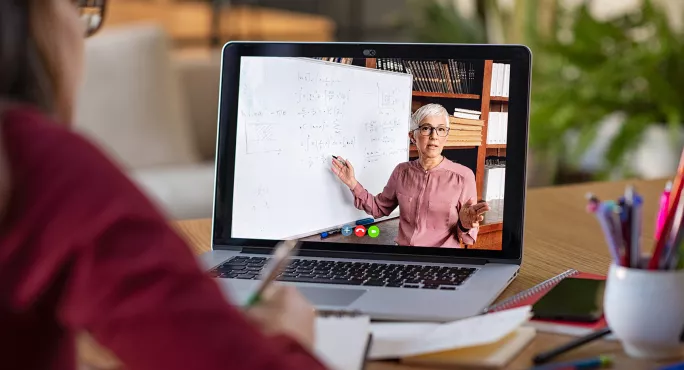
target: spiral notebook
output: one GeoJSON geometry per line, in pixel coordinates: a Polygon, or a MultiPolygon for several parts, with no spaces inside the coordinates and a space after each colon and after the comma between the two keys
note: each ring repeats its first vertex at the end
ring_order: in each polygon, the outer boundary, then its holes
{"type": "Polygon", "coordinates": [[[316,321],[316,337],[314,351],[317,357],[331,370],[360,370],[364,368],[371,341],[371,325],[369,316],[357,312],[326,311],[319,312],[316,321]]]}
{"type": "MultiPolygon", "coordinates": [[[[605,276],[580,272],[574,269],[570,269],[554,277],[544,281],[532,287],[487,308],[484,312],[489,313],[528,305],[532,305],[540,299],[557,284],[564,279],[569,278],[584,279],[605,280],[605,276]]],[[[540,331],[577,336],[582,336],[606,326],[606,322],[604,318],[592,323],[549,320],[542,320],[533,318],[528,324],[540,331]]]]}

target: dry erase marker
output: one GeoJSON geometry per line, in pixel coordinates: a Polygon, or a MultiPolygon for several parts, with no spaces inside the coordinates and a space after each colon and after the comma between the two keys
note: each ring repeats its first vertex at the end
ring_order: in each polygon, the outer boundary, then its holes
{"type": "Polygon", "coordinates": [[[263,271],[260,284],[258,288],[249,298],[246,304],[248,307],[257,304],[262,298],[265,291],[276,279],[282,271],[289,263],[290,257],[299,246],[300,242],[293,240],[288,240],[279,243],[276,247],[270,262],[263,271]]]}
{"type": "Polygon", "coordinates": [[[321,239],[324,239],[332,235],[334,235],[340,233],[341,233],[341,229],[334,229],[332,230],[326,231],[322,233],[321,234],[321,239]]]}
{"type": "Polygon", "coordinates": [[[374,222],[374,219],[372,218],[365,218],[367,219],[362,219],[355,222],[356,225],[365,225],[370,224],[374,222]]]}

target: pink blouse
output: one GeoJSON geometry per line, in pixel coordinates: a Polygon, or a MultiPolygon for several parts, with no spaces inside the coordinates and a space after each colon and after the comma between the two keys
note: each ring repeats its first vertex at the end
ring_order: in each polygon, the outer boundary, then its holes
{"type": "Polygon", "coordinates": [[[400,209],[399,231],[396,241],[398,245],[406,246],[460,248],[459,239],[468,245],[474,244],[477,238],[478,228],[473,228],[467,233],[463,233],[457,226],[460,208],[471,198],[477,201],[477,195],[475,177],[470,169],[445,158],[439,165],[428,171],[424,170],[418,160],[399,164],[394,170],[388,182],[380,194],[373,196],[358,182],[352,191],[355,198],[355,206],[376,218],[389,215],[398,205],[400,209]]]}

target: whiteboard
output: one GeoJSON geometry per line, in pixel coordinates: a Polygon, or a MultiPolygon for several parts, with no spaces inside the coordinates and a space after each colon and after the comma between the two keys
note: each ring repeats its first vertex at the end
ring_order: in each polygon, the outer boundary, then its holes
{"type": "Polygon", "coordinates": [[[305,58],[263,57],[243,57],[241,62],[238,111],[231,237],[236,238],[273,239],[299,238],[335,228],[371,216],[355,208],[353,195],[331,170],[332,154],[350,160],[355,169],[356,179],[372,194],[376,195],[382,191],[397,164],[408,161],[409,149],[408,135],[411,109],[412,77],[408,74],[390,72],[305,58]]]}

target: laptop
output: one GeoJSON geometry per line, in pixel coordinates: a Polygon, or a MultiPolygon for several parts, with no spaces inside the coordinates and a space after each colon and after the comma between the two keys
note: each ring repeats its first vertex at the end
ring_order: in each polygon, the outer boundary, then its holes
{"type": "Polygon", "coordinates": [[[230,42],[222,50],[216,170],[211,251],[199,257],[233,303],[241,305],[258,286],[260,274],[274,247],[280,240],[299,240],[301,247],[278,279],[283,284],[294,284],[317,309],[361,312],[379,320],[414,320],[444,322],[482,313],[517,276],[522,260],[531,63],[531,51],[524,46],[439,44],[230,42]],[[476,209],[467,201],[486,201],[490,208],[477,223],[461,209],[476,209]]]}

